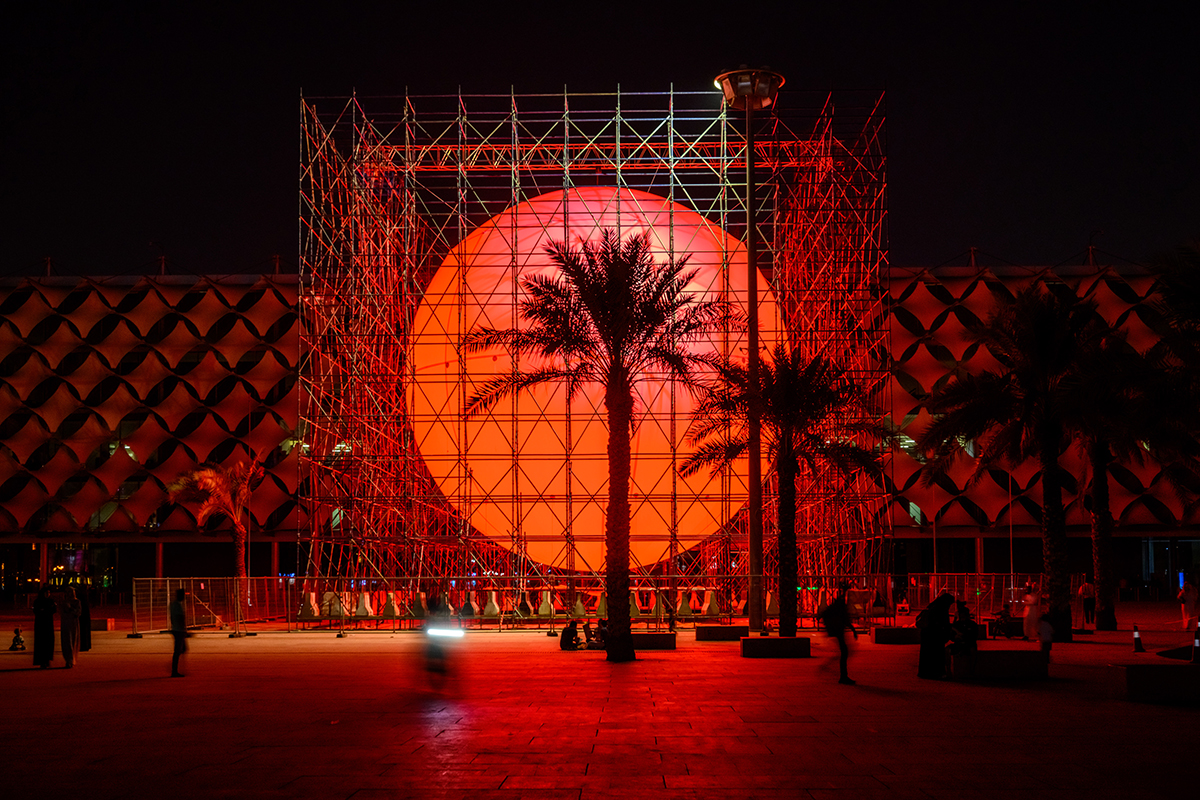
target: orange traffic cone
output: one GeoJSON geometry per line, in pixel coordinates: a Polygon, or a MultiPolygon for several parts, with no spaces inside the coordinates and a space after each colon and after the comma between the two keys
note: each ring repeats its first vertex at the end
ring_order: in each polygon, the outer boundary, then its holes
{"type": "Polygon", "coordinates": [[[1138,653],[1142,653],[1146,652],[1141,639],[1140,633],[1136,624],[1134,624],[1133,631],[1133,640],[1134,648],[1133,652],[1138,653]]]}

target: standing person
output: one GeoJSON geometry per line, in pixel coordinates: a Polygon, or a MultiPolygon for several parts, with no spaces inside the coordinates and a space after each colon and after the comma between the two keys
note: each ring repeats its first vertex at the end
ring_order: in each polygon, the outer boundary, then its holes
{"type": "Polygon", "coordinates": [[[1198,592],[1196,586],[1186,579],[1178,594],[1177,598],[1181,604],[1182,623],[1183,629],[1187,630],[1190,627],[1192,618],[1196,616],[1196,609],[1198,596],[1198,592]]]}
{"type": "Polygon", "coordinates": [[[61,645],[66,668],[72,668],[78,659],[79,651],[79,619],[82,612],[81,606],[73,587],[68,587],[63,605],[60,611],[61,645]]]}
{"type": "Polygon", "coordinates": [[[1095,623],[1096,592],[1095,587],[1087,577],[1078,590],[1078,596],[1082,604],[1084,620],[1084,625],[1095,623]]]}
{"type": "Polygon", "coordinates": [[[1023,614],[1023,640],[1036,640],[1038,636],[1038,626],[1040,614],[1040,602],[1035,583],[1026,587],[1026,593],[1023,598],[1024,607],[1023,614]]]}
{"type": "Polygon", "coordinates": [[[89,651],[91,646],[91,620],[88,593],[88,588],[82,585],[78,593],[81,611],[79,622],[79,651],[84,652],[89,651]]]}
{"type": "Polygon", "coordinates": [[[852,680],[848,675],[848,657],[849,651],[845,636],[845,632],[847,628],[852,631],[857,641],[858,635],[854,628],[846,601],[846,597],[849,587],[847,583],[843,582],[838,585],[836,597],[833,602],[828,605],[821,616],[827,634],[837,640],[839,648],[839,684],[855,685],[856,681],[852,680]]]}
{"type": "Polygon", "coordinates": [[[1050,660],[1054,630],[1049,613],[1039,616],[1037,630],[1041,653],[1047,665],[1050,660]]]}
{"type": "Polygon", "coordinates": [[[947,675],[953,678],[973,677],[978,649],[977,645],[979,629],[966,603],[959,601],[956,605],[956,619],[951,625],[951,641],[946,645],[947,675]]]}
{"type": "Polygon", "coordinates": [[[174,599],[169,605],[169,617],[174,646],[173,651],[171,677],[185,677],[179,670],[179,663],[182,656],[187,652],[186,639],[187,635],[186,620],[184,608],[186,593],[183,588],[177,588],[174,599]]]}
{"type": "Polygon", "coordinates": [[[920,647],[918,673],[919,678],[940,679],[945,676],[946,666],[945,645],[953,637],[948,613],[954,602],[954,596],[946,592],[934,600],[917,616],[916,625],[920,632],[920,647]]]}
{"type": "Polygon", "coordinates": [[[57,605],[50,596],[48,585],[43,583],[34,602],[34,665],[43,668],[47,668],[53,660],[55,647],[54,634],[54,616],[57,611],[57,605]]]}

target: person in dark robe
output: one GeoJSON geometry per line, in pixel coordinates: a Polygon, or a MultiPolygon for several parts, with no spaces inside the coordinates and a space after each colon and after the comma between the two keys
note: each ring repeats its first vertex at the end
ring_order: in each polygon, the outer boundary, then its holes
{"type": "Polygon", "coordinates": [[[838,584],[836,597],[820,615],[827,634],[838,641],[839,649],[839,684],[854,685],[855,681],[849,678],[847,669],[849,650],[845,637],[846,629],[850,629],[857,641],[858,635],[852,624],[850,612],[846,601],[849,585],[845,582],[838,584]]]}
{"type": "Polygon", "coordinates": [[[956,618],[951,627],[951,641],[946,645],[947,674],[955,678],[969,678],[973,676],[978,648],[979,627],[965,602],[957,602],[956,607],[956,618]]]}
{"type": "Polygon", "coordinates": [[[43,668],[47,668],[53,660],[55,648],[54,616],[57,611],[57,605],[50,596],[48,586],[43,582],[34,603],[34,665],[43,668]]]}
{"type": "Polygon", "coordinates": [[[171,677],[185,677],[179,670],[180,659],[187,651],[186,639],[188,635],[185,612],[186,592],[184,588],[177,588],[174,599],[169,605],[169,618],[173,640],[173,649],[171,677]]]}
{"type": "Polygon", "coordinates": [[[578,624],[577,620],[572,620],[562,631],[560,638],[560,649],[570,651],[578,650],[580,647],[578,624]]]}
{"type": "Polygon", "coordinates": [[[934,600],[917,616],[916,625],[920,631],[920,648],[918,672],[918,678],[937,679],[945,678],[946,670],[945,644],[953,637],[948,613],[954,602],[954,597],[947,593],[940,596],[934,600]]]}
{"type": "Polygon", "coordinates": [[[60,610],[60,621],[61,645],[66,668],[72,668],[78,658],[79,652],[79,620],[81,612],[81,606],[74,589],[68,586],[63,604],[60,610]]]}
{"type": "Polygon", "coordinates": [[[78,598],[80,603],[81,609],[79,624],[79,648],[80,652],[85,652],[90,650],[91,644],[91,623],[90,610],[87,586],[82,586],[79,590],[78,598]]]}

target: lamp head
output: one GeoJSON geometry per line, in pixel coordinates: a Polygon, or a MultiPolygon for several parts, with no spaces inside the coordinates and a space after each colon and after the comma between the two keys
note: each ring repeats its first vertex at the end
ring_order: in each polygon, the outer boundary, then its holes
{"type": "Polygon", "coordinates": [[[743,65],[739,69],[723,73],[714,80],[714,85],[722,91],[725,103],[733,109],[743,110],[749,105],[754,111],[769,108],[774,104],[778,91],[784,84],[783,76],[767,68],[751,69],[743,65]]]}

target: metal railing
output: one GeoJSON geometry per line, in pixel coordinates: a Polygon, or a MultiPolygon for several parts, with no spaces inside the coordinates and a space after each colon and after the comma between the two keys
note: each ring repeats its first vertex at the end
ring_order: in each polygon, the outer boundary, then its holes
{"type": "MultiPolygon", "coordinates": [[[[1041,573],[928,573],[924,574],[909,574],[906,597],[914,614],[942,593],[950,593],[958,600],[966,603],[977,619],[996,614],[1005,602],[1009,603],[1014,616],[1020,616],[1027,587],[1032,584],[1042,587],[1045,583],[1041,573]]],[[[1071,575],[1071,597],[1076,596],[1081,580],[1081,575],[1071,575]]]]}
{"type": "Polygon", "coordinates": [[[294,614],[292,598],[295,589],[289,585],[290,578],[257,577],[245,579],[239,592],[239,579],[231,577],[209,578],[190,577],[186,578],[135,578],[133,584],[133,633],[164,631],[170,629],[169,606],[179,588],[188,593],[185,605],[185,620],[189,628],[209,627],[238,630],[245,623],[287,618],[289,613],[294,614]]]}
{"type": "MultiPolygon", "coordinates": [[[[133,633],[165,631],[170,628],[169,605],[179,588],[186,592],[185,616],[188,627],[239,631],[245,623],[284,622],[288,628],[318,624],[344,627],[371,621],[395,628],[407,621],[424,619],[443,595],[449,600],[453,614],[461,619],[477,619],[509,626],[552,623],[572,617],[597,618],[604,588],[602,579],[496,575],[438,577],[396,576],[367,579],[335,576],[247,578],[240,586],[237,578],[142,578],[134,580],[133,633]]],[[[637,609],[634,624],[662,627],[673,615],[677,624],[692,621],[727,621],[746,614],[745,575],[693,576],[630,576],[637,609]]],[[[848,600],[853,618],[864,624],[895,624],[895,584],[891,574],[803,575],[798,580],[798,620],[801,626],[820,627],[820,614],[843,581],[850,585],[848,600]]],[[[778,596],[769,586],[767,617],[778,617],[778,596]]]]}

